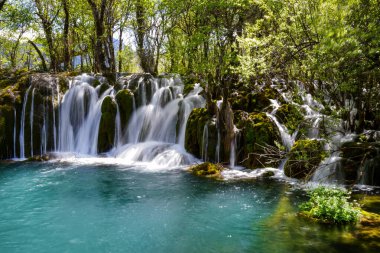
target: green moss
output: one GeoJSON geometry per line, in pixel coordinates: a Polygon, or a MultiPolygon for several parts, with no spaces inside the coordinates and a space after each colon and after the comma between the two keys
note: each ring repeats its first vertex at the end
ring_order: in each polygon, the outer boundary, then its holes
{"type": "Polygon", "coordinates": [[[116,94],[115,98],[117,103],[119,107],[120,116],[120,120],[122,128],[127,127],[129,121],[133,113],[134,107],[134,95],[130,90],[126,89],[122,90],[121,90],[116,94]]]}
{"type": "Polygon", "coordinates": [[[295,106],[291,104],[282,104],[278,109],[276,113],[276,115],[280,122],[286,126],[290,133],[291,134],[297,130],[303,122],[304,118],[302,114],[299,109],[295,106]]]}
{"type": "Polygon", "coordinates": [[[303,179],[311,175],[315,170],[323,159],[326,158],[327,154],[323,149],[324,143],[321,141],[313,139],[308,139],[304,140],[299,140],[295,143],[290,151],[289,155],[289,159],[285,165],[284,171],[286,176],[294,178],[303,179]]]}
{"type": "Polygon", "coordinates": [[[279,134],[277,128],[269,117],[264,113],[248,113],[241,111],[239,111],[234,114],[235,125],[241,130],[242,149],[237,152],[241,153],[243,158],[245,167],[253,169],[265,167],[275,167],[279,164],[273,162],[261,155],[265,153],[264,148],[266,145],[275,146],[276,141],[279,141],[279,134]]]}
{"type": "Polygon", "coordinates": [[[115,102],[114,102],[110,96],[108,96],[104,98],[101,109],[102,114],[99,128],[98,141],[98,151],[101,152],[105,152],[111,149],[113,145],[114,141],[115,129],[115,119],[117,110],[115,102]]]}
{"type": "Polygon", "coordinates": [[[207,162],[201,164],[195,165],[189,168],[189,171],[193,174],[197,176],[210,178],[219,179],[222,177],[221,174],[221,170],[222,172],[223,168],[222,166],[218,164],[214,164],[207,162]]]}
{"type": "Polygon", "coordinates": [[[201,157],[201,153],[204,127],[207,123],[211,121],[212,117],[209,113],[206,108],[195,108],[191,113],[188,119],[186,127],[185,140],[185,147],[188,152],[199,158],[201,157]]]}
{"type": "Polygon", "coordinates": [[[102,96],[103,93],[111,87],[111,86],[106,83],[102,83],[104,84],[101,84],[99,91],[99,97],[102,96]]]}

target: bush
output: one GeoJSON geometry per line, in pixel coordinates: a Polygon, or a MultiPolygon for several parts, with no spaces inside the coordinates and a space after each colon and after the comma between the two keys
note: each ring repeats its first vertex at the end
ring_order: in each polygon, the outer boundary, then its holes
{"type": "Polygon", "coordinates": [[[300,205],[301,213],[308,217],[316,219],[321,222],[330,223],[336,223],[340,224],[347,223],[352,223],[357,222],[360,216],[360,210],[359,206],[353,203],[347,202],[350,197],[350,193],[344,189],[321,187],[309,190],[308,195],[310,197],[309,201],[300,205]]]}

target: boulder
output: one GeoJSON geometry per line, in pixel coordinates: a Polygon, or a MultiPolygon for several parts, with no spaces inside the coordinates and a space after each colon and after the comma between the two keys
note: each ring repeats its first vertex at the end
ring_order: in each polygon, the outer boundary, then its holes
{"type": "Polygon", "coordinates": [[[239,111],[234,114],[236,128],[240,128],[240,136],[237,149],[238,156],[238,160],[243,161],[242,165],[248,168],[253,169],[267,167],[278,167],[278,162],[268,158],[265,154],[264,150],[266,145],[275,146],[275,144],[280,138],[277,128],[270,118],[264,113],[250,113],[239,111]]]}
{"type": "Polygon", "coordinates": [[[200,177],[205,177],[210,178],[219,179],[223,176],[221,176],[221,172],[223,169],[223,167],[222,166],[218,164],[214,164],[209,162],[206,162],[201,164],[195,165],[189,168],[189,171],[193,174],[200,177]]]}
{"type": "Polygon", "coordinates": [[[102,114],[100,123],[99,127],[98,140],[98,152],[100,153],[108,151],[113,147],[115,131],[115,119],[117,111],[117,106],[110,96],[106,96],[103,101],[102,104],[101,110],[102,114]]]}
{"type": "Polygon", "coordinates": [[[305,139],[296,141],[289,153],[289,158],[285,165],[284,170],[285,175],[289,177],[300,179],[305,179],[311,176],[320,163],[327,155],[326,151],[323,150],[324,144],[322,141],[314,139],[305,139]]]}

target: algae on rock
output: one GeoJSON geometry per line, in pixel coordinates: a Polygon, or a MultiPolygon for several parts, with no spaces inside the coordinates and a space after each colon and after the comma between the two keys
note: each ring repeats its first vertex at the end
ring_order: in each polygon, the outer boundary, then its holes
{"type": "Polygon", "coordinates": [[[289,156],[284,168],[284,172],[286,176],[299,179],[304,179],[310,177],[320,163],[327,155],[323,148],[324,144],[322,141],[314,139],[307,139],[305,140],[300,140],[296,141],[289,153],[289,156]]]}
{"type": "Polygon", "coordinates": [[[117,111],[117,106],[110,96],[106,96],[103,101],[101,108],[102,115],[99,127],[98,142],[98,152],[104,152],[108,151],[113,147],[115,131],[115,119],[117,111]]]}

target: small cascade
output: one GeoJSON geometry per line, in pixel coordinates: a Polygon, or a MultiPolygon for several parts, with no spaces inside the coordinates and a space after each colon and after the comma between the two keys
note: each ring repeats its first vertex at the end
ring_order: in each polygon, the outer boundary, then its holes
{"type": "Polygon", "coordinates": [[[326,184],[332,184],[343,183],[343,177],[344,179],[341,169],[341,162],[340,152],[334,152],[331,156],[325,159],[319,166],[313,175],[310,181],[326,184]]]}
{"type": "Polygon", "coordinates": [[[221,138],[219,123],[220,122],[219,117],[219,112],[223,103],[223,100],[218,100],[217,103],[218,112],[217,115],[216,120],[217,138],[217,142],[215,154],[215,159],[216,163],[219,163],[220,161],[220,156],[221,138]]]}
{"type": "Polygon", "coordinates": [[[107,90],[99,97],[97,91],[87,81],[88,75],[83,75],[76,78],[70,89],[66,93],[63,98],[60,106],[59,125],[59,152],[72,152],[84,154],[97,155],[97,145],[99,126],[101,115],[101,106],[105,97],[110,94],[113,88],[112,87],[107,90]]]}
{"type": "MultiPolygon", "coordinates": [[[[54,151],[58,150],[57,149],[57,137],[56,120],[54,104],[54,98],[55,94],[54,93],[54,89],[52,89],[51,103],[52,107],[53,126],[53,139],[54,151]]],[[[59,104],[59,83],[56,79],[57,89],[57,100],[59,104]]]]}
{"type": "Polygon", "coordinates": [[[43,107],[43,119],[41,132],[40,147],[40,154],[46,154],[47,152],[47,131],[48,125],[47,127],[48,122],[47,119],[48,117],[46,108],[46,104],[44,102],[43,107]]]}
{"type": "Polygon", "coordinates": [[[207,161],[208,159],[207,155],[208,149],[208,124],[205,124],[204,127],[203,131],[202,144],[202,159],[203,161],[207,161]]]}
{"type": "Polygon", "coordinates": [[[21,119],[20,126],[20,133],[19,137],[20,147],[20,158],[25,158],[25,145],[24,147],[25,141],[24,137],[25,123],[25,117],[26,105],[28,100],[28,96],[31,88],[31,86],[29,86],[25,93],[23,102],[21,119]]]}
{"type": "Polygon", "coordinates": [[[16,149],[16,134],[17,118],[16,109],[14,108],[13,107],[14,111],[14,121],[13,136],[13,157],[16,158],[17,158],[16,149]]]}
{"type": "Polygon", "coordinates": [[[232,141],[231,140],[230,155],[230,167],[233,168],[235,167],[236,163],[236,150],[235,148],[236,144],[236,140],[234,137],[232,141]]]}
{"type": "Polygon", "coordinates": [[[274,122],[279,130],[282,141],[283,144],[288,151],[290,150],[293,145],[295,141],[295,138],[297,134],[297,131],[296,131],[291,135],[290,135],[288,130],[285,125],[281,124],[275,116],[271,114],[267,113],[266,115],[274,122]]]}
{"type": "Polygon", "coordinates": [[[33,125],[34,121],[33,123],[34,115],[34,102],[35,88],[33,88],[32,93],[31,107],[30,112],[30,133],[31,149],[31,156],[32,158],[34,154],[33,153],[33,125]]]}
{"type": "Polygon", "coordinates": [[[122,142],[121,137],[122,139],[121,124],[120,113],[119,106],[116,102],[117,114],[116,112],[115,123],[115,127],[114,144],[114,148],[116,148],[116,149],[120,146],[122,142]]]}

